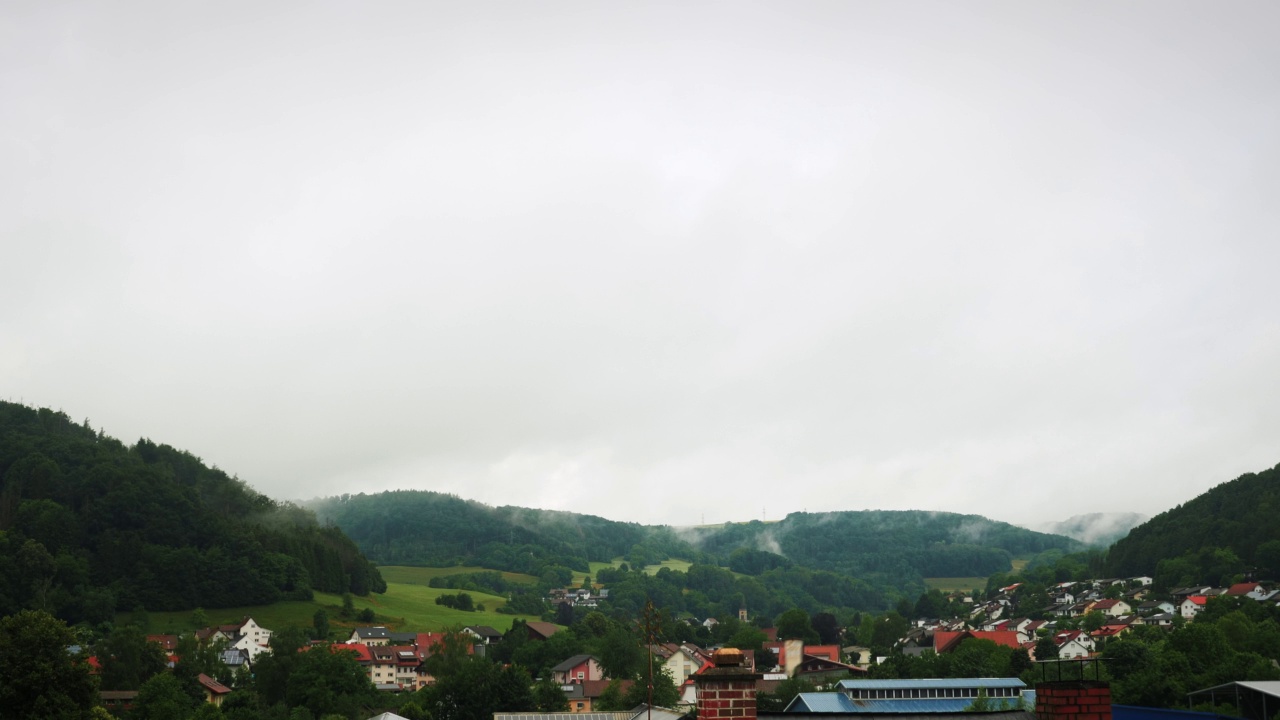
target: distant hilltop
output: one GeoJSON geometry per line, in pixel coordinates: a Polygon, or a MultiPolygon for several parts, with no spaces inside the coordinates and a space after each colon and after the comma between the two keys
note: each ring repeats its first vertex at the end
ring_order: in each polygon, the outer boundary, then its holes
{"type": "Polygon", "coordinates": [[[1146,521],[1147,517],[1138,513],[1091,513],[1073,516],[1065,520],[1025,526],[1030,529],[1045,533],[1067,536],[1088,545],[1106,547],[1128,534],[1131,529],[1146,521]]]}

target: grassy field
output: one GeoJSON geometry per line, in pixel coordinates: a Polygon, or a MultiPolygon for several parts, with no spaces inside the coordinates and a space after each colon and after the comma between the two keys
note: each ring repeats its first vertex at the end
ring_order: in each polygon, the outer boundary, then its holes
{"type": "MultiPolygon", "coordinates": [[[[675,571],[685,572],[693,564],[686,560],[670,559],[658,564],[646,566],[645,572],[650,575],[655,575],[662,567],[668,567],[675,571]]],[[[603,568],[615,568],[626,562],[624,558],[619,557],[610,562],[589,562],[590,570],[593,577],[603,568]]],[[[581,583],[586,573],[575,572],[573,579],[575,585],[581,583]]]]}
{"type": "MultiPolygon", "coordinates": [[[[385,580],[389,583],[396,583],[422,585],[428,585],[432,578],[461,574],[469,574],[494,571],[484,568],[469,566],[441,567],[386,566],[379,566],[379,570],[385,580]]],[[[533,575],[510,572],[499,572],[506,581],[532,584],[538,581],[533,575]]]]}
{"type": "Polygon", "coordinates": [[[1020,557],[1012,559],[1011,563],[1013,572],[1021,572],[1029,563],[1031,559],[1030,557],[1020,557]]]}
{"type": "MultiPolygon", "coordinates": [[[[398,631],[418,631],[439,630],[462,625],[488,625],[503,631],[509,629],[514,619],[539,620],[537,616],[521,616],[501,614],[494,611],[506,602],[504,598],[477,592],[469,592],[477,604],[485,604],[485,612],[466,612],[435,604],[435,597],[457,591],[431,588],[415,583],[388,582],[388,592],[382,595],[372,594],[368,598],[354,597],[356,611],[371,608],[375,614],[374,624],[389,626],[398,631]]],[[[345,620],[339,617],[342,601],[339,595],[316,592],[313,601],[290,601],[262,606],[249,606],[205,610],[211,624],[228,624],[248,615],[264,627],[277,629],[288,626],[311,626],[314,613],[321,608],[327,611],[334,638],[344,635],[346,630],[369,623],[345,620]]],[[[190,611],[148,613],[150,631],[157,633],[181,633],[196,629],[190,611]]],[[[123,623],[131,618],[131,613],[122,613],[117,620],[123,623]]]]}
{"type": "Polygon", "coordinates": [[[957,577],[953,578],[926,578],[924,579],[929,588],[933,589],[937,589],[944,592],[961,591],[967,592],[975,589],[982,589],[986,587],[987,578],[983,577],[957,577]]]}

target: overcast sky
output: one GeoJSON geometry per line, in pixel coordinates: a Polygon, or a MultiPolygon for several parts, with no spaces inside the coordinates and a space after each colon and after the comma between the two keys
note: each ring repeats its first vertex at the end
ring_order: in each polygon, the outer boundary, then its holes
{"type": "Polygon", "coordinates": [[[61,410],[131,444],[141,436],[180,447],[282,500],[400,488],[442,490],[485,502],[571,510],[648,523],[709,523],[824,510],[935,508],[1030,523],[1095,511],[1161,512],[1239,474],[1280,464],[1280,4],[1273,2],[510,2],[6,2],[0,12],[0,397],[61,410]]]}

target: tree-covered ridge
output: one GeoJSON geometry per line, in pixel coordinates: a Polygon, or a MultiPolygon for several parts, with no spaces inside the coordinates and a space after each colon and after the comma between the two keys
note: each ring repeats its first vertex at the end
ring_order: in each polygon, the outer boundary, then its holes
{"type": "Polygon", "coordinates": [[[435,566],[474,564],[489,568],[540,575],[547,565],[558,565],[586,572],[589,561],[607,562],[618,556],[629,556],[638,545],[645,548],[655,562],[670,556],[688,557],[694,551],[667,527],[651,527],[569,512],[547,511],[510,506],[494,507],[442,493],[426,491],[394,491],[368,495],[346,495],[314,501],[311,505],[318,515],[342,528],[370,558],[384,564],[409,564],[435,566]]]}
{"type": "Polygon", "coordinates": [[[384,581],[351,540],[337,528],[321,526],[310,511],[274,501],[188,453],[143,439],[131,447],[53,411],[0,401],[0,616],[28,607],[49,610],[68,620],[108,620],[117,609],[145,608],[166,610],[268,603],[291,597],[310,597],[311,589],[362,594],[386,590],[384,581]]]}
{"type": "Polygon", "coordinates": [[[697,546],[705,552],[726,556],[739,548],[770,551],[800,565],[858,576],[909,577],[982,576],[1010,570],[1012,556],[1034,554],[1050,550],[1074,550],[1081,544],[1065,537],[1040,533],[978,516],[943,512],[909,511],[845,511],[821,513],[792,513],[778,523],[752,522],[698,530],[697,546]]]}
{"type": "Polygon", "coordinates": [[[1166,586],[1200,583],[1220,584],[1223,577],[1251,570],[1273,577],[1280,577],[1280,525],[1274,521],[1280,514],[1280,466],[1258,473],[1250,473],[1215,487],[1186,503],[1160,514],[1134,529],[1110,548],[1106,563],[1107,574],[1118,576],[1146,574],[1155,576],[1158,582],[1166,586]]]}
{"type": "Polygon", "coordinates": [[[443,566],[466,564],[551,577],[567,569],[587,571],[589,561],[608,561],[621,556],[637,568],[673,557],[704,565],[725,567],[747,576],[780,576],[792,569],[825,571],[861,580],[859,596],[869,610],[901,592],[914,596],[924,589],[923,576],[986,575],[1011,569],[1011,556],[1076,549],[1080,544],[1067,538],[1039,533],[978,516],[916,511],[872,511],[813,514],[795,513],[778,523],[730,523],[720,527],[676,530],[666,526],[646,526],[587,515],[504,506],[496,508],[450,495],[425,491],[398,491],[322,499],[311,503],[320,517],[344,529],[369,557],[383,563],[443,566]]]}

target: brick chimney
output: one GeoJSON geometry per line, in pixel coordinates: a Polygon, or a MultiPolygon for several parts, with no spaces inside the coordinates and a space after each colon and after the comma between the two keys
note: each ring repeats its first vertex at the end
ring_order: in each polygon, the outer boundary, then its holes
{"type": "Polygon", "coordinates": [[[762,678],[761,674],[751,672],[745,663],[745,655],[740,649],[724,648],[713,652],[712,666],[693,676],[697,701],[696,710],[698,720],[756,720],[757,714],[756,691],[756,681],[762,678]]]}
{"type": "Polygon", "coordinates": [[[1062,681],[1038,683],[1035,687],[1036,693],[1036,704],[1035,713],[1038,720],[1111,720],[1112,716],[1110,691],[1108,682],[1083,680],[1085,681],[1062,681]]]}

